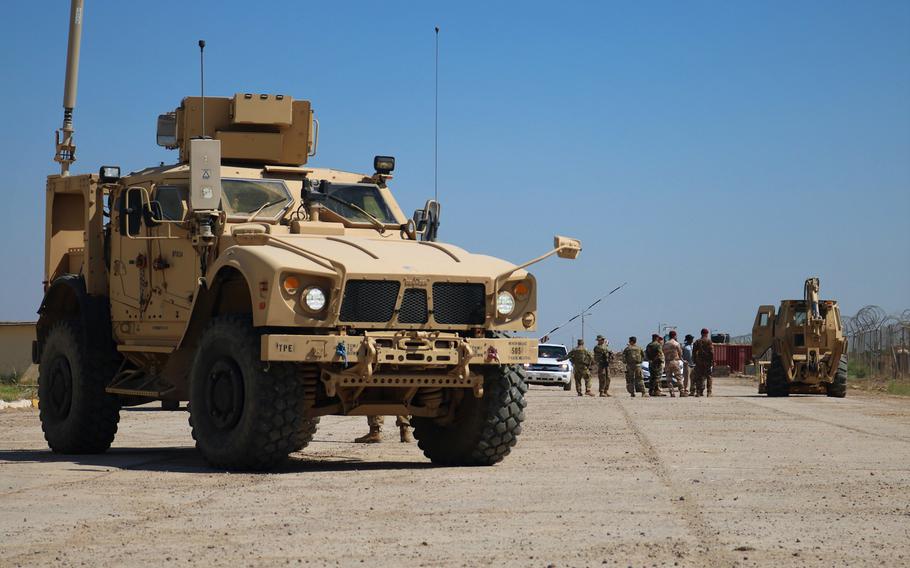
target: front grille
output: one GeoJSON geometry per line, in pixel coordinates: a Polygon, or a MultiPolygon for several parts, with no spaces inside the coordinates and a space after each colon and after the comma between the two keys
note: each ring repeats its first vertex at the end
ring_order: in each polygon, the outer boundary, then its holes
{"type": "Polygon", "coordinates": [[[351,280],[346,284],[340,314],[340,320],[346,322],[386,322],[391,320],[395,307],[400,286],[400,282],[392,281],[360,280],[351,280]]]}
{"type": "Polygon", "coordinates": [[[539,371],[562,372],[568,369],[563,369],[561,364],[531,364],[530,370],[539,371]]]}
{"type": "Polygon", "coordinates": [[[485,288],[483,284],[445,283],[434,283],[433,288],[433,308],[435,321],[440,324],[483,324],[485,320],[485,288]]]}
{"type": "Polygon", "coordinates": [[[425,289],[411,288],[405,290],[403,297],[398,319],[399,323],[418,324],[427,323],[428,318],[427,294],[425,289]]]}

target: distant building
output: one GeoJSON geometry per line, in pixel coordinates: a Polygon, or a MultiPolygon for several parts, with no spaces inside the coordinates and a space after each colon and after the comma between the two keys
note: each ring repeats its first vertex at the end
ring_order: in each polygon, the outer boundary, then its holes
{"type": "Polygon", "coordinates": [[[24,373],[32,363],[31,359],[32,353],[32,343],[36,337],[36,322],[0,322],[0,374],[6,375],[16,373],[24,373]]]}

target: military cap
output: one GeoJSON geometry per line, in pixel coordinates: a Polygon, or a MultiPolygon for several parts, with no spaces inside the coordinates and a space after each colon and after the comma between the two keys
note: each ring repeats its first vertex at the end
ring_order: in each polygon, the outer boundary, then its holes
{"type": "Polygon", "coordinates": [[[652,339],[656,340],[657,339],[661,336],[660,335],[656,333],[653,333],[652,335],[652,339]]]}
{"type": "Polygon", "coordinates": [[[578,339],[577,341],[577,345],[579,345],[579,346],[584,344],[584,340],[582,339],[578,339]]]}
{"type": "Polygon", "coordinates": [[[702,328],[701,333],[702,335],[706,335],[709,334],[709,330],[706,328],[702,328]]]}
{"type": "Polygon", "coordinates": [[[604,340],[605,338],[605,337],[599,334],[596,337],[597,340],[604,340]]]}
{"type": "Polygon", "coordinates": [[[693,335],[691,334],[686,334],[685,336],[685,340],[689,340],[694,339],[693,335]]]}

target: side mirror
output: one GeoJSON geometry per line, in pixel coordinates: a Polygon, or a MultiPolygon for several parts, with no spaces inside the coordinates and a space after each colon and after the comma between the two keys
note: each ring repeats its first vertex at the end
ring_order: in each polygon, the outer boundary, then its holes
{"type": "Polygon", "coordinates": [[[426,227],[426,211],[423,209],[416,209],[413,214],[413,220],[415,227],[417,233],[421,234],[425,231],[426,227]]]}
{"type": "Polygon", "coordinates": [[[439,202],[435,200],[428,200],[423,209],[423,214],[425,226],[421,233],[421,240],[433,242],[437,240],[437,235],[440,222],[441,206],[439,202]]]}
{"type": "Polygon", "coordinates": [[[158,145],[170,149],[177,148],[177,121],[175,112],[158,115],[156,136],[158,145]]]}
{"type": "Polygon", "coordinates": [[[577,258],[582,249],[581,241],[577,239],[558,235],[554,237],[554,248],[557,249],[557,255],[561,258],[573,259],[577,258]]]}
{"type": "Polygon", "coordinates": [[[161,204],[157,201],[152,201],[144,205],[143,210],[143,216],[145,224],[150,227],[158,226],[163,220],[163,214],[161,204]]]}
{"type": "Polygon", "coordinates": [[[128,236],[133,236],[139,234],[143,215],[143,201],[141,192],[129,189],[121,193],[118,201],[119,225],[121,235],[128,236]]]}

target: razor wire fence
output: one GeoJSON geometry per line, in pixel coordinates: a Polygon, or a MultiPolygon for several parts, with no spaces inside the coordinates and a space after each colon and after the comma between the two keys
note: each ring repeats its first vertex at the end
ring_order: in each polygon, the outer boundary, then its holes
{"type": "Polygon", "coordinates": [[[879,306],[869,305],[862,308],[853,316],[844,317],[843,326],[848,342],[848,355],[851,369],[858,375],[866,375],[896,379],[910,378],[910,308],[898,314],[889,314],[879,306]]]}

